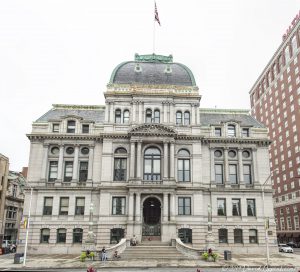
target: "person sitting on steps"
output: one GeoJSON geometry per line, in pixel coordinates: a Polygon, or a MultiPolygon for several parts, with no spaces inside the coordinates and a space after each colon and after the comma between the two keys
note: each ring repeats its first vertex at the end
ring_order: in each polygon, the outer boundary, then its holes
{"type": "Polygon", "coordinates": [[[136,236],[134,234],[133,237],[131,240],[130,245],[132,246],[136,246],[137,244],[136,236]]]}
{"type": "Polygon", "coordinates": [[[116,260],[122,258],[120,257],[122,256],[118,255],[118,251],[117,250],[114,252],[113,259],[115,259],[116,260]]]}

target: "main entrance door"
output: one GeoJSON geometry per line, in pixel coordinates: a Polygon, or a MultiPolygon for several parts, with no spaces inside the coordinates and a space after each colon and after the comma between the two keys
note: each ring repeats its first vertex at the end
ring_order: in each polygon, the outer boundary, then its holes
{"type": "Polygon", "coordinates": [[[160,201],[156,198],[152,197],[148,197],[144,202],[143,207],[143,231],[142,233],[143,237],[151,239],[152,236],[152,238],[161,236],[161,205],[160,201]]]}

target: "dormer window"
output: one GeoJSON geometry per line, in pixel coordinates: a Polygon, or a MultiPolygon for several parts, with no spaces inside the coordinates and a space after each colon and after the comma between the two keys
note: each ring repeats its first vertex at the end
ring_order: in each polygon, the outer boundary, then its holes
{"type": "Polygon", "coordinates": [[[173,73],[172,72],[172,70],[170,66],[170,65],[167,65],[164,71],[164,73],[169,74],[173,73]]]}
{"type": "Polygon", "coordinates": [[[228,125],[227,128],[227,133],[228,137],[236,137],[236,129],[235,125],[228,125]]]}
{"type": "Polygon", "coordinates": [[[67,133],[75,133],[76,122],[73,120],[69,120],[67,123],[67,133]]]}
{"type": "Polygon", "coordinates": [[[89,125],[87,124],[83,124],[82,127],[82,133],[89,133],[89,125]]]}
{"type": "Polygon", "coordinates": [[[243,128],[242,131],[242,137],[249,137],[249,128],[243,128]]]}
{"type": "Polygon", "coordinates": [[[52,125],[52,132],[58,133],[59,131],[59,124],[56,123],[52,125]]]}
{"type": "Polygon", "coordinates": [[[221,137],[222,136],[221,129],[222,128],[218,127],[214,129],[214,136],[219,137],[221,137]]]}
{"type": "Polygon", "coordinates": [[[136,73],[138,73],[142,72],[142,69],[139,63],[136,63],[136,64],[134,69],[136,73]]]}

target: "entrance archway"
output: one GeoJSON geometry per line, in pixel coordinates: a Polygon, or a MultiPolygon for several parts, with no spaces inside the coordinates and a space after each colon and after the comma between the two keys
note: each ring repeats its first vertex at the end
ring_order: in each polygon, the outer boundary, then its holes
{"type": "Polygon", "coordinates": [[[149,197],[144,201],[143,206],[143,233],[142,233],[144,237],[156,237],[161,236],[161,204],[159,200],[157,198],[153,197],[149,197]]]}

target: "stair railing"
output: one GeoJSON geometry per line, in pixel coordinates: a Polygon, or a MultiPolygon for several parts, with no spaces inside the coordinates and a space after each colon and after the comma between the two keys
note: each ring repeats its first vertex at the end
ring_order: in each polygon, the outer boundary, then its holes
{"type": "Polygon", "coordinates": [[[205,250],[200,249],[196,249],[192,247],[186,245],[179,239],[181,238],[175,238],[177,239],[172,239],[172,246],[175,246],[177,250],[186,256],[195,258],[196,259],[200,257],[205,250]]]}

